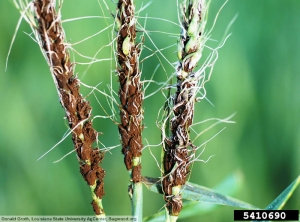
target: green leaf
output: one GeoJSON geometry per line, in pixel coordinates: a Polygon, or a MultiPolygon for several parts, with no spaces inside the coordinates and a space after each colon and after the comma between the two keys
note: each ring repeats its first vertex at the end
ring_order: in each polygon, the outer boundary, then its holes
{"type": "Polygon", "coordinates": [[[258,208],[252,205],[234,198],[222,194],[212,189],[196,184],[190,183],[188,182],[182,192],[182,195],[183,199],[198,201],[215,204],[219,204],[224,205],[237,207],[249,209],[258,209],[258,208]]]}
{"type": "MultiPolygon", "coordinates": [[[[239,190],[242,185],[243,178],[240,172],[236,172],[228,176],[225,180],[224,180],[213,190],[196,184],[188,183],[184,190],[183,188],[182,195],[183,199],[188,199],[189,201],[184,201],[184,206],[180,214],[180,219],[182,219],[193,216],[196,214],[199,215],[204,214],[213,210],[221,204],[222,205],[235,206],[243,208],[252,209],[258,209],[258,208],[247,203],[241,201],[219,193],[214,190],[218,190],[231,195],[235,193],[239,190]]],[[[160,182],[156,179],[152,178],[144,178],[144,183],[147,187],[150,190],[157,193],[162,193],[161,186],[160,182]]],[[[156,214],[150,217],[144,218],[144,221],[152,221],[150,222],[159,221],[165,221],[165,211],[161,211],[156,214]]]]}
{"type": "MultiPolygon", "coordinates": [[[[182,219],[197,215],[197,216],[205,214],[209,212],[211,212],[221,206],[218,204],[213,204],[201,202],[191,201],[185,201],[183,209],[180,214],[180,219],[182,219]]],[[[225,178],[221,183],[217,185],[214,189],[215,190],[227,195],[232,195],[236,194],[241,187],[243,187],[243,176],[240,171],[236,171],[225,178]]]]}
{"type": "Polygon", "coordinates": [[[299,175],[296,180],[295,180],[279,195],[271,204],[267,206],[266,210],[278,210],[282,209],[285,204],[300,183],[300,175],[299,175]]]}
{"type": "Polygon", "coordinates": [[[292,194],[300,183],[300,174],[282,193],[270,204],[264,209],[267,210],[281,210],[287,201],[291,196],[292,194]]]}

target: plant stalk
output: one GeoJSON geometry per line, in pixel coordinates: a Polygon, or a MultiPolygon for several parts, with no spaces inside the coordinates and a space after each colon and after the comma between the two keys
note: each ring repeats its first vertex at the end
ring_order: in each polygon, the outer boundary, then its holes
{"type": "Polygon", "coordinates": [[[137,221],[142,221],[143,203],[143,193],[142,188],[143,190],[143,186],[142,182],[137,182],[139,183],[134,183],[132,184],[133,188],[132,201],[132,214],[135,218],[136,216],[137,221]]]}

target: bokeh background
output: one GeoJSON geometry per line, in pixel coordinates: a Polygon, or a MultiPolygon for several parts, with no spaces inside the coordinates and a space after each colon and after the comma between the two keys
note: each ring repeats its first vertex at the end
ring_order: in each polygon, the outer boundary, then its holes
{"type": "MultiPolygon", "coordinates": [[[[229,30],[232,34],[224,46],[219,51],[219,58],[215,66],[211,80],[206,85],[208,99],[214,106],[205,100],[196,105],[195,122],[211,118],[224,118],[234,113],[235,124],[221,124],[201,136],[195,143],[199,146],[225,127],[227,128],[207,144],[201,158],[205,160],[215,154],[207,163],[195,163],[190,181],[212,188],[217,185],[233,172],[240,172],[242,184],[234,193],[234,197],[263,208],[282,192],[299,174],[300,170],[300,30],[299,26],[300,2],[296,0],[275,1],[271,0],[254,0],[248,1],[230,0],[220,14],[211,36],[212,40],[207,42],[207,46],[216,46],[222,38],[231,20],[239,15],[229,30]]],[[[67,126],[49,70],[38,46],[26,33],[31,33],[29,26],[24,21],[20,26],[9,58],[7,70],[5,73],[5,61],[20,14],[9,0],[0,0],[0,7],[0,155],[0,215],[92,215],[90,191],[79,173],[78,163],[74,152],[55,165],[53,162],[72,150],[72,144],[70,136],[55,149],[39,161],[39,157],[61,140],[67,129],[67,126]]],[[[179,33],[177,25],[151,18],[163,18],[178,23],[176,1],[172,0],[153,0],[149,7],[139,13],[140,17],[149,16],[147,20],[140,18],[139,22],[151,32],[150,36],[159,49],[174,45],[161,53],[171,62],[176,62],[176,38],[168,33],[179,33]]],[[[123,158],[119,147],[107,152],[103,165],[106,171],[104,207],[108,215],[130,215],[130,202],[127,194],[128,176],[123,163],[123,158]]],[[[94,86],[100,83],[98,88],[107,92],[111,73],[115,91],[118,84],[113,72],[115,68],[114,61],[98,62],[90,66],[77,64],[76,71],[82,82],[94,86]]],[[[154,145],[160,143],[160,132],[155,123],[158,111],[163,103],[163,97],[160,92],[144,101],[144,145],[148,143],[154,145]]],[[[87,19],[64,23],[67,40],[73,44],[99,31],[112,24],[113,19],[87,19]]],[[[85,16],[110,16],[107,9],[96,1],[65,0],[62,10],[63,19],[85,16]]],[[[154,81],[163,82],[175,70],[158,53],[142,63],[142,79],[150,79],[160,59],[167,72],[160,67],[154,75],[154,81]]],[[[94,127],[104,134],[99,137],[101,147],[110,147],[120,144],[116,125],[111,120],[98,118],[94,120],[94,127]]],[[[82,54],[93,56],[102,47],[111,43],[111,29],[73,47],[82,54]]],[[[233,207],[221,206],[201,216],[201,221],[233,221],[233,207]]],[[[145,190],[145,215],[150,215],[159,211],[164,205],[162,196],[145,190]]],[[[161,173],[147,148],[143,155],[143,175],[158,177],[161,173]]],[[[106,115],[99,103],[111,114],[106,98],[98,94],[87,96],[91,102],[94,115],[106,115]]],[[[300,189],[298,188],[287,204],[284,209],[300,209],[300,189]]],[[[210,7],[208,27],[211,27],[214,18],[223,1],[213,0],[210,7]]],[[[146,35],[142,58],[152,54],[150,49],[156,50],[146,35]]],[[[111,58],[111,47],[104,47],[96,57],[100,59],[111,58]]],[[[159,160],[161,146],[150,148],[159,160]]],[[[194,128],[199,133],[209,125],[199,125],[194,128]]],[[[154,84],[147,89],[148,94],[156,90],[158,86],[154,84]]],[[[137,10],[149,1],[137,1],[137,10]]],[[[111,11],[115,12],[115,7],[111,1],[107,1],[111,11]]],[[[90,94],[90,89],[82,87],[82,93],[86,95],[90,94]]],[[[74,55],[77,62],[87,62],[87,60],[74,55]]],[[[183,221],[200,221],[197,216],[183,221]]]]}

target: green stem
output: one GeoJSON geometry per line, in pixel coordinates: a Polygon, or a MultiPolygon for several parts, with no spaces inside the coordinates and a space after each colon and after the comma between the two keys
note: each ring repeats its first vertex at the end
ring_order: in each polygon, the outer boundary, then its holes
{"type": "Polygon", "coordinates": [[[142,182],[137,182],[139,183],[134,183],[132,184],[133,188],[133,193],[131,203],[132,201],[132,216],[136,217],[137,221],[142,221],[143,205],[143,186],[142,182]]]}

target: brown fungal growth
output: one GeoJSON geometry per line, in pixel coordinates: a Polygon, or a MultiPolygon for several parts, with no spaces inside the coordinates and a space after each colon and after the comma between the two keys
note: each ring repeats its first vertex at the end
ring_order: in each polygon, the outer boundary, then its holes
{"type": "Polygon", "coordinates": [[[136,23],[134,15],[135,9],[133,2],[133,0],[119,0],[117,7],[116,21],[118,19],[120,26],[117,35],[117,54],[118,66],[117,68],[120,86],[119,92],[120,102],[120,114],[121,122],[118,127],[122,142],[122,152],[124,155],[124,160],[127,170],[131,172],[133,183],[141,182],[141,167],[140,160],[142,153],[142,128],[143,112],[142,108],[143,98],[142,85],[140,81],[139,59],[140,51],[139,46],[135,44],[136,34],[136,23]]]}
{"type": "Polygon", "coordinates": [[[80,171],[83,177],[91,188],[92,192],[93,200],[92,204],[96,215],[104,215],[104,213],[101,201],[104,194],[104,181],[105,171],[101,168],[100,164],[105,154],[98,149],[100,148],[93,148],[92,144],[97,140],[98,134],[92,126],[92,123],[90,119],[92,109],[88,101],[85,100],[80,93],[80,82],[73,72],[73,65],[70,60],[70,57],[65,40],[65,37],[60,18],[55,9],[55,0],[35,0],[34,3],[35,14],[37,22],[37,29],[44,54],[50,67],[53,78],[60,98],[60,102],[65,111],[69,126],[72,131],[72,138],[75,150],[76,150],[80,166],[80,171]]]}
{"type": "Polygon", "coordinates": [[[179,41],[179,46],[178,56],[179,60],[177,68],[177,89],[173,98],[172,117],[170,120],[170,136],[164,138],[164,156],[163,163],[164,171],[162,185],[167,208],[170,216],[178,217],[182,208],[182,204],[181,189],[185,184],[190,171],[190,166],[195,154],[196,148],[192,143],[189,135],[191,126],[193,122],[195,99],[197,91],[199,76],[193,71],[201,56],[203,46],[201,41],[204,25],[203,19],[206,6],[204,0],[188,0],[181,4],[182,26],[181,35],[179,41]]]}

